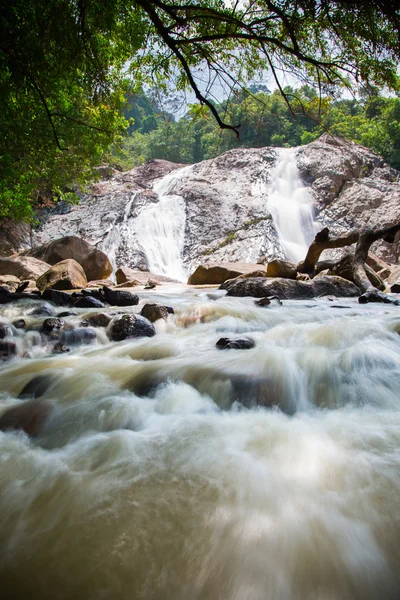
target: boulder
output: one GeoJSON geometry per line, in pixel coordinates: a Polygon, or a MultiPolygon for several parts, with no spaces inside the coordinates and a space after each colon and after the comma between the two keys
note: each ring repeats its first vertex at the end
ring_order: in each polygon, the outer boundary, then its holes
{"type": "Polygon", "coordinates": [[[102,279],[104,280],[99,280],[89,281],[87,285],[87,288],[95,288],[102,287],[103,285],[112,286],[110,287],[114,286],[114,282],[112,280],[108,279],[102,279]]]}
{"type": "Polygon", "coordinates": [[[28,314],[28,315],[33,316],[55,316],[55,310],[53,306],[47,303],[44,303],[39,306],[31,310],[28,314]]]}
{"type": "Polygon", "coordinates": [[[20,284],[20,279],[14,275],[10,275],[6,274],[7,275],[0,275],[0,285],[2,286],[6,286],[10,288],[14,291],[17,289],[20,284]]]}
{"type": "Polygon", "coordinates": [[[12,256],[14,257],[0,258],[0,275],[14,276],[20,280],[33,280],[35,281],[49,269],[51,265],[41,260],[30,256],[12,256]]]}
{"type": "Polygon", "coordinates": [[[42,294],[42,299],[49,301],[59,306],[70,306],[73,300],[70,294],[57,290],[51,288],[47,288],[42,294]]]}
{"type": "Polygon", "coordinates": [[[249,349],[254,348],[255,344],[253,340],[248,338],[237,339],[227,338],[220,338],[216,343],[216,347],[219,349],[249,349]]]}
{"type": "Polygon", "coordinates": [[[87,281],[83,268],[74,259],[66,259],[59,262],[46,271],[42,276],[37,279],[37,285],[41,293],[49,288],[51,288],[58,290],[81,289],[86,287],[87,281]]]}
{"type": "Polygon", "coordinates": [[[107,327],[110,322],[111,322],[112,318],[112,317],[104,313],[96,313],[85,318],[85,320],[89,326],[94,327],[107,327]]]}
{"type": "Polygon", "coordinates": [[[104,302],[92,296],[85,296],[81,298],[80,298],[74,302],[73,306],[77,308],[104,308],[105,306],[104,302]]]}
{"type": "Polygon", "coordinates": [[[154,303],[148,303],[143,306],[141,311],[141,315],[149,320],[150,322],[154,322],[160,319],[167,319],[169,312],[167,307],[154,303]]]}
{"type": "Polygon", "coordinates": [[[150,277],[157,285],[165,283],[177,283],[177,280],[175,280],[163,275],[159,275],[137,269],[133,269],[126,266],[120,266],[115,274],[116,278],[117,284],[122,284],[131,281],[137,281],[139,285],[145,285],[150,277]]]}
{"type": "Polygon", "coordinates": [[[127,288],[139,286],[143,285],[143,283],[136,279],[131,280],[127,281],[126,281],[115,286],[113,287],[116,288],[127,288]]]}
{"type": "Polygon", "coordinates": [[[113,341],[121,341],[128,338],[145,337],[152,337],[156,333],[153,325],[150,321],[141,315],[129,314],[125,314],[116,318],[111,325],[111,329],[110,336],[113,341]]]}
{"type": "Polygon", "coordinates": [[[256,271],[265,270],[264,266],[259,264],[235,263],[214,263],[210,262],[199,266],[196,269],[188,279],[188,285],[221,284],[228,280],[256,271]]]}
{"type": "Polygon", "coordinates": [[[29,251],[30,255],[45,261],[51,265],[54,265],[67,259],[74,259],[83,269],[88,281],[99,280],[105,279],[111,275],[113,270],[111,263],[106,254],[94,246],[82,239],[76,236],[65,236],[33,249],[29,251]]]}
{"type": "Polygon", "coordinates": [[[45,319],[42,326],[44,332],[47,333],[51,333],[52,331],[61,329],[65,324],[65,320],[55,317],[51,317],[46,319],[45,319]]]}
{"type": "Polygon", "coordinates": [[[50,403],[40,400],[32,400],[12,407],[6,410],[0,417],[0,430],[2,431],[20,429],[24,431],[29,435],[35,436],[39,433],[42,426],[49,414],[52,408],[50,403]]]}
{"type": "Polygon", "coordinates": [[[280,299],[308,299],[330,295],[338,297],[348,297],[359,296],[359,290],[355,284],[340,277],[332,276],[321,276],[309,281],[302,281],[280,278],[262,278],[234,279],[222,285],[220,289],[227,289],[227,296],[250,296],[258,298],[262,298],[268,296],[276,296],[280,299]]]}
{"type": "Polygon", "coordinates": [[[279,259],[276,259],[269,262],[267,266],[267,272],[266,270],[267,277],[279,277],[292,279],[296,279],[297,271],[297,265],[291,262],[279,259]]]}
{"type": "Polygon", "coordinates": [[[115,306],[131,306],[139,304],[139,297],[131,292],[126,290],[108,288],[107,286],[104,286],[103,289],[105,299],[110,305],[115,306]]]}

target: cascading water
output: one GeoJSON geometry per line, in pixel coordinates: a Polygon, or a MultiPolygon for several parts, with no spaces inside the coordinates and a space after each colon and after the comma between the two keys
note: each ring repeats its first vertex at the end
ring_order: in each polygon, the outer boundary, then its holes
{"type": "Polygon", "coordinates": [[[312,200],[307,189],[302,183],[296,162],[296,149],[280,149],[276,165],[271,175],[271,186],[268,201],[268,208],[271,213],[280,244],[287,258],[296,263],[305,258],[308,248],[316,233],[316,225],[314,219],[312,200]]]}
{"type": "Polygon", "coordinates": [[[146,207],[139,215],[135,221],[134,227],[137,240],[144,250],[151,271],[181,281],[187,281],[187,274],[183,265],[182,258],[186,218],[185,203],[182,197],[172,193],[174,187],[181,179],[185,177],[192,167],[188,166],[171,172],[163,178],[155,183],[153,190],[158,196],[158,202],[146,207]]]}
{"type": "MultiPolygon", "coordinates": [[[[400,596],[399,511],[400,475],[400,318],[397,305],[358,305],[357,300],[291,302],[259,309],[251,298],[224,298],[222,292],[191,291],[170,293],[141,291],[139,307],[108,310],[139,311],[146,301],[172,305],[176,314],[156,323],[156,336],[110,344],[103,328],[97,328],[97,342],[62,355],[51,355],[54,339],[41,333],[43,317],[29,315],[33,302],[0,306],[1,321],[10,323],[19,316],[25,319],[26,329],[15,329],[10,341],[17,341],[26,357],[0,366],[0,410],[33,401],[17,399],[23,387],[39,374],[51,379],[41,398],[54,406],[36,439],[15,431],[0,432],[0,574],[2,599],[63,600],[219,600],[397,600],[400,596]],[[214,343],[222,336],[251,338],[256,346],[249,350],[217,350],[214,343]]],[[[70,329],[96,309],[76,309],[76,314],[65,318],[70,329]]]]}

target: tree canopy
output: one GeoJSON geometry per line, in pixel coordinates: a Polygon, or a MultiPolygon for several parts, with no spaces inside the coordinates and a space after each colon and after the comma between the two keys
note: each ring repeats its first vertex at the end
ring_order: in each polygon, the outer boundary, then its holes
{"type": "MultiPolygon", "coordinates": [[[[0,0],[0,215],[29,219],[32,202],[67,193],[76,185],[88,181],[106,149],[129,124],[121,112],[128,91],[135,92],[148,82],[161,87],[174,84],[178,89],[192,89],[199,103],[208,108],[220,127],[240,133],[239,121],[227,120],[212,97],[214,83],[218,78],[229,87],[244,87],[257,74],[269,69],[282,96],[291,104],[281,81],[285,73],[315,84],[322,94],[338,86],[385,86],[398,91],[397,63],[400,47],[400,14],[390,1],[379,1],[365,5],[357,2],[317,0],[250,0],[230,2],[221,0],[191,0],[187,2],[135,0],[0,0]]],[[[143,127],[152,127],[150,120],[143,127]]]]}

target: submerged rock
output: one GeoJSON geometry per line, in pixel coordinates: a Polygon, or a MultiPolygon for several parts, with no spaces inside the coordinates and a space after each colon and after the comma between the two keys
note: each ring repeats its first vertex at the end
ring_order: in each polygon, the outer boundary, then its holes
{"type": "Polygon", "coordinates": [[[55,310],[53,306],[47,303],[45,303],[31,310],[28,314],[32,316],[54,316],[55,314],[55,310]]]}
{"type": "Polygon", "coordinates": [[[45,394],[46,392],[54,382],[55,378],[53,374],[45,373],[44,374],[40,374],[34,377],[23,388],[19,394],[19,399],[33,398],[37,398],[45,394]]]}
{"type": "Polygon", "coordinates": [[[231,338],[220,338],[216,343],[216,347],[219,349],[250,349],[256,346],[253,340],[248,338],[235,339],[231,338]]]}
{"type": "Polygon", "coordinates": [[[32,400],[7,409],[0,417],[0,430],[3,431],[19,429],[25,431],[28,435],[35,436],[40,432],[44,422],[49,415],[52,409],[52,405],[49,403],[42,400],[32,400]]]}
{"type": "Polygon", "coordinates": [[[13,335],[13,330],[11,326],[9,324],[5,323],[0,323],[0,339],[3,339],[7,337],[12,337],[13,335]]]}
{"type": "Polygon", "coordinates": [[[155,329],[152,323],[146,318],[140,315],[130,314],[125,314],[115,319],[111,325],[110,337],[114,341],[121,341],[128,338],[143,337],[151,337],[155,335],[155,329]]]}
{"type": "Polygon", "coordinates": [[[359,297],[358,301],[360,304],[373,303],[383,303],[399,305],[400,301],[396,299],[391,298],[384,293],[378,290],[371,290],[364,293],[359,297]]]}
{"type": "Polygon", "coordinates": [[[18,346],[16,341],[10,341],[0,340],[0,360],[9,360],[17,356],[19,352],[18,351],[18,346]]]}
{"type": "Polygon", "coordinates": [[[95,329],[88,327],[82,327],[80,328],[64,330],[61,335],[60,340],[60,344],[71,345],[90,344],[96,342],[97,336],[95,329]]]}

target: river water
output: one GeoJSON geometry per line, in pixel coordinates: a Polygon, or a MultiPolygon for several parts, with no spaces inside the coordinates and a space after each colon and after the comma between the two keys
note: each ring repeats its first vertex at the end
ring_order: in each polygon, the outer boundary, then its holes
{"type": "MultiPolygon", "coordinates": [[[[54,408],[36,439],[21,432],[0,432],[0,578],[2,599],[64,600],[361,600],[396,599],[400,597],[400,313],[397,306],[360,306],[353,300],[286,301],[283,306],[257,307],[251,298],[226,298],[220,291],[166,288],[140,293],[142,304],[149,299],[175,307],[167,322],[156,322],[157,336],[110,344],[104,330],[98,329],[97,342],[54,357],[36,330],[18,339],[30,356],[0,366],[0,410],[24,401],[16,399],[24,385],[39,373],[51,373],[54,380],[44,396],[54,408]],[[251,350],[216,350],[215,343],[221,337],[244,337],[256,342],[251,350]]],[[[10,321],[32,309],[30,303],[0,307],[1,321],[10,321]]],[[[42,318],[27,318],[31,329],[40,329],[42,318]]],[[[72,325],[90,311],[81,309],[78,316],[66,319],[72,325]]]]}

